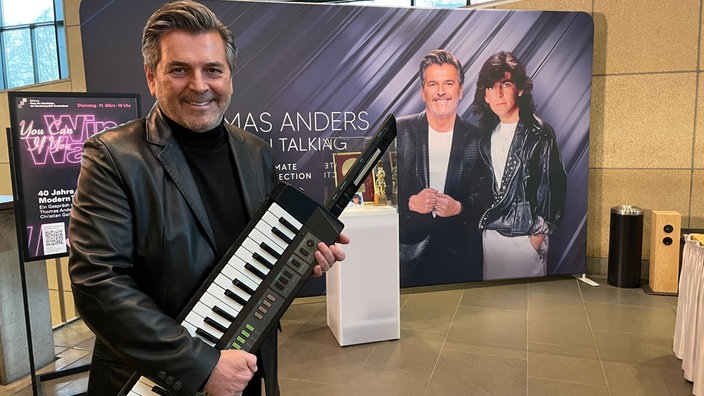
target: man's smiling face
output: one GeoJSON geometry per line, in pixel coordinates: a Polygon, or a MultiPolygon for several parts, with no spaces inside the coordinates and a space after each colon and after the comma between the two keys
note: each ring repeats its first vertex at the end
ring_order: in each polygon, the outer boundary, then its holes
{"type": "Polygon", "coordinates": [[[156,99],[165,115],[180,125],[197,132],[203,132],[218,126],[229,104],[232,93],[232,74],[226,57],[224,41],[218,33],[212,32],[194,34],[177,30],[164,35],[160,41],[160,58],[153,73],[145,67],[146,76],[150,92],[156,99]]]}
{"type": "Polygon", "coordinates": [[[453,64],[430,64],[424,72],[425,80],[421,89],[422,99],[426,106],[426,110],[429,117],[434,117],[438,119],[455,118],[456,113],[459,101],[462,97],[462,87],[459,81],[458,71],[453,64]]]}

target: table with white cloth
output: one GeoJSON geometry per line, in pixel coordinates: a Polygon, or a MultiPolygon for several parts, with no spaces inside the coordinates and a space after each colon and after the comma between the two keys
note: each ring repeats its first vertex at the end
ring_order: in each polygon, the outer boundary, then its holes
{"type": "Polygon", "coordinates": [[[675,355],[682,360],[682,368],[685,379],[693,382],[693,395],[704,395],[704,246],[701,241],[704,241],[704,234],[686,234],[682,255],[682,265],[679,283],[679,289],[673,348],[675,355]]]}

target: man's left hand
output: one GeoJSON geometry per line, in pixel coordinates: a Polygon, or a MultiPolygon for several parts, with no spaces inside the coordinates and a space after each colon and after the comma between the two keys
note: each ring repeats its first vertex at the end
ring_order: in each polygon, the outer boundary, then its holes
{"type": "Polygon", "coordinates": [[[537,251],[538,251],[546,236],[545,234],[533,234],[535,235],[530,235],[530,242],[533,248],[537,251]]]}
{"type": "Polygon", "coordinates": [[[337,239],[335,244],[328,246],[321,242],[318,245],[318,249],[315,253],[315,256],[317,263],[314,268],[313,273],[313,277],[319,277],[333,266],[335,262],[345,260],[345,253],[337,244],[347,244],[350,242],[350,238],[344,234],[340,234],[337,239]]]}
{"type": "Polygon", "coordinates": [[[450,196],[442,193],[438,193],[437,200],[434,209],[436,215],[440,217],[448,217],[455,216],[461,213],[462,209],[461,203],[450,196]]]}

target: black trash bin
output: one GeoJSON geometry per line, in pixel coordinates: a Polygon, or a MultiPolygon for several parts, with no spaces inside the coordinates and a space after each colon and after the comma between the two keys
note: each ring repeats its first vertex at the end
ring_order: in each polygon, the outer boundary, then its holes
{"type": "Polygon", "coordinates": [[[608,257],[608,275],[607,280],[610,285],[625,288],[635,288],[641,286],[641,267],[643,220],[643,213],[640,208],[629,205],[620,205],[611,208],[609,248],[608,257]]]}

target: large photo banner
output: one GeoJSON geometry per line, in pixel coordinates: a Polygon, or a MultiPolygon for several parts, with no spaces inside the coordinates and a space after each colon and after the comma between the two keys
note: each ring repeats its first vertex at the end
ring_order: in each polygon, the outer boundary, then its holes
{"type": "MultiPolygon", "coordinates": [[[[400,120],[396,149],[383,159],[393,204],[398,206],[401,231],[401,287],[493,279],[584,273],[586,257],[586,222],[593,23],[588,13],[570,12],[410,8],[347,5],[220,1],[203,1],[234,31],[238,48],[233,98],[225,119],[261,136],[273,146],[280,179],[302,188],[311,197],[322,202],[334,188],[336,155],[358,152],[385,116],[393,112],[400,120]],[[456,116],[456,123],[446,130],[434,123],[447,111],[456,116]],[[499,250],[515,253],[508,264],[489,252],[499,250]],[[436,60],[428,60],[427,55],[442,49],[436,60]],[[519,119],[510,119],[516,109],[521,109],[519,119]],[[427,207],[415,205],[422,197],[427,207]],[[511,146],[512,137],[522,141],[511,146]]],[[[148,16],[164,2],[157,0],[95,1],[81,3],[81,23],[88,90],[104,92],[131,91],[149,98],[140,55],[141,30],[148,16]]],[[[319,279],[302,293],[319,294],[324,283],[319,279]]],[[[154,103],[144,99],[142,113],[154,103]]]]}
{"type": "Polygon", "coordinates": [[[32,92],[9,92],[11,127],[8,131],[8,141],[12,157],[13,178],[16,200],[17,223],[20,230],[21,247],[25,260],[29,261],[68,255],[67,229],[73,195],[77,184],[83,143],[90,136],[139,116],[139,97],[134,94],[99,94],[32,92]]]}

